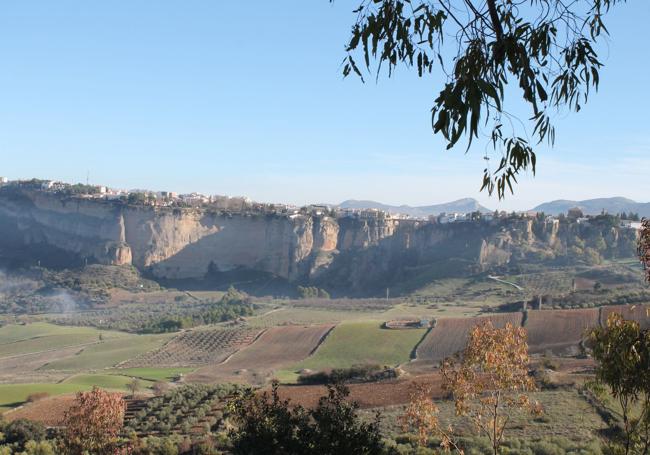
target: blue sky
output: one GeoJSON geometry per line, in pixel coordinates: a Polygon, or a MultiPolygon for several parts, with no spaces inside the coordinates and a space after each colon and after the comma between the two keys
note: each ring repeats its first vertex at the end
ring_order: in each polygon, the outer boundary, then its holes
{"type": "Polygon", "coordinates": [[[522,210],[551,199],[620,196],[649,201],[650,129],[646,106],[650,106],[647,19],[650,15],[650,1],[631,0],[610,15],[608,25],[612,36],[601,52],[607,68],[601,72],[601,90],[579,114],[558,117],[556,148],[540,150],[537,177],[524,176],[514,196],[501,203],[478,191],[483,165],[481,144],[465,155],[463,150],[444,151],[444,143],[430,131],[429,109],[441,81],[435,77],[420,79],[403,69],[393,78],[363,84],[354,78],[342,79],[340,65],[356,2],[317,0],[229,2],[220,0],[148,1],[4,1],[0,10],[0,174],[13,178],[39,177],[83,182],[88,171],[91,181],[117,187],[251,196],[255,200],[299,203],[336,202],[350,198],[419,205],[473,196],[488,206],[522,210]]]}

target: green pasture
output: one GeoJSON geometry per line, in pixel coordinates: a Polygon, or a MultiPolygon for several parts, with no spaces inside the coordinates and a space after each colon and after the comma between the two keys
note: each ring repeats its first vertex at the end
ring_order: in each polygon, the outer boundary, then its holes
{"type": "Polygon", "coordinates": [[[0,327],[0,357],[36,352],[99,341],[100,335],[104,339],[114,339],[129,336],[123,332],[105,331],[87,327],[68,327],[42,322],[36,322],[24,325],[18,324],[12,324],[0,327]]]}
{"type": "Polygon", "coordinates": [[[131,377],[135,377],[151,381],[171,381],[180,374],[187,374],[195,370],[194,368],[187,368],[179,367],[177,368],[128,368],[111,370],[113,373],[131,377]]]}
{"type": "Polygon", "coordinates": [[[106,340],[100,343],[85,347],[81,352],[74,356],[68,358],[57,360],[46,365],[43,369],[67,371],[77,371],[108,368],[156,348],[162,345],[175,334],[157,334],[155,335],[129,335],[119,338],[106,340]]]}
{"type": "Polygon", "coordinates": [[[363,364],[397,365],[408,361],[412,350],[425,333],[425,329],[390,330],[381,328],[382,321],[363,321],[359,322],[346,322],[339,325],[334,329],[311,357],[295,365],[292,371],[305,368],[315,370],[330,368],[343,368],[363,364]]]}
{"type": "Polygon", "coordinates": [[[0,384],[0,412],[1,412],[24,403],[29,395],[34,393],[45,392],[51,395],[57,395],[76,392],[82,390],[86,390],[91,388],[91,386],[81,386],[77,384],[55,383],[31,383],[27,384],[0,384]]]}
{"type": "MultiPolygon", "coordinates": [[[[128,385],[133,379],[133,377],[114,374],[78,374],[68,378],[61,384],[73,384],[82,387],[92,388],[94,386],[106,389],[126,390],[128,385]]],[[[151,381],[142,380],[140,385],[142,389],[150,387],[154,383],[151,381]]]]}

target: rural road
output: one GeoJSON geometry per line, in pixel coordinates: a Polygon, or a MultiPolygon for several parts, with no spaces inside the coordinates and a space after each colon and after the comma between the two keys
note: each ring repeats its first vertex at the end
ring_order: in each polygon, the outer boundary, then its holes
{"type": "Polygon", "coordinates": [[[501,279],[495,276],[493,276],[489,275],[488,278],[504,284],[506,284],[514,287],[518,290],[522,291],[525,289],[520,286],[514,283],[507,281],[501,279]]]}

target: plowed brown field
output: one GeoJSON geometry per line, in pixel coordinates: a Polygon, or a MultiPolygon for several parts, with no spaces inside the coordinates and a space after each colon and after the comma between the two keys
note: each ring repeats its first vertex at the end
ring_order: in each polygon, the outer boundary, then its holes
{"type": "Polygon", "coordinates": [[[438,319],[436,325],[427,335],[417,348],[416,353],[416,363],[423,364],[436,364],[460,351],[465,347],[470,330],[475,326],[489,320],[496,327],[504,327],[508,322],[516,326],[521,325],[522,313],[503,313],[483,317],[471,318],[458,318],[438,319]]]}
{"type": "Polygon", "coordinates": [[[187,376],[187,381],[208,383],[220,381],[263,383],[272,372],[283,367],[302,360],[309,356],[319,344],[324,337],[333,327],[332,325],[304,326],[273,327],[267,330],[253,343],[247,347],[237,352],[223,362],[206,366],[187,376]]]}
{"type": "MultiPolygon", "coordinates": [[[[443,398],[444,394],[442,390],[442,377],[438,372],[433,374],[421,375],[408,378],[382,382],[349,384],[350,399],[357,402],[361,408],[371,408],[394,405],[409,403],[409,394],[414,383],[430,385],[432,389],[432,397],[437,398],[443,398]]],[[[308,407],[316,406],[320,397],[327,394],[326,386],[319,385],[287,385],[279,387],[279,393],[282,398],[289,398],[293,403],[308,407]]]]}
{"type": "Polygon", "coordinates": [[[72,405],[75,399],[75,395],[71,394],[67,394],[43,399],[32,403],[29,403],[19,408],[7,412],[2,415],[2,418],[8,421],[12,421],[18,419],[27,419],[40,422],[47,426],[58,426],[62,425],[65,413],[72,405]]]}
{"type": "Polygon", "coordinates": [[[529,352],[534,353],[543,353],[549,350],[558,355],[569,354],[579,353],[579,344],[583,337],[586,330],[599,325],[599,308],[568,310],[551,310],[529,311],[525,327],[528,333],[529,352]]]}
{"type": "Polygon", "coordinates": [[[619,313],[626,319],[630,319],[639,322],[641,328],[646,329],[650,328],[650,305],[643,305],[640,304],[636,305],[607,306],[602,308],[601,323],[605,324],[609,315],[615,312],[619,313]]]}

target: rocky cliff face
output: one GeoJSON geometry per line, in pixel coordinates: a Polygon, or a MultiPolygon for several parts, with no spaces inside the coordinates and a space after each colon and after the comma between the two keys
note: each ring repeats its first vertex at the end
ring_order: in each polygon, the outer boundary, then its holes
{"type": "MultiPolygon", "coordinates": [[[[483,270],[536,256],[552,258],[581,233],[574,227],[561,227],[556,223],[520,219],[493,223],[462,223],[442,225],[410,220],[341,218],[304,215],[288,217],[257,214],[227,215],[196,209],[168,209],[164,210],[76,198],[63,198],[52,194],[14,190],[0,192],[0,253],[5,257],[30,254],[39,259],[62,252],[82,260],[117,265],[130,264],[157,277],[175,279],[204,277],[208,272],[247,269],[265,272],[292,281],[313,282],[353,289],[365,289],[383,286],[423,267],[439,268],[442,275],[483,270]]],[[[604,229],[602,236],[608,248],[621,248],[621,235],[618,228],[604,229]]]]}

